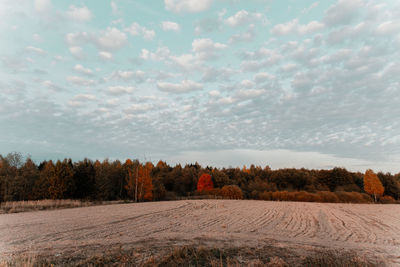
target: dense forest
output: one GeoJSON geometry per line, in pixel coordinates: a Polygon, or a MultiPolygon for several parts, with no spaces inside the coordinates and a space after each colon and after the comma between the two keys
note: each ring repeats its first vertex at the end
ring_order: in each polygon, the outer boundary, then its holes
{"type": "Polygon", "coordinates": [[[160,160],[155,166],[151,162],[142,163],[137,160],[127,160],[123,162],[106,160],[102,161],[85,159],[76,163],[70,159],[54,162],[50,160],[36,164],[28,156],[25,160],[20,153],[11,153],[6,156],[0,156],[0,201],[11,201],[49,199],[115,200],[153,201],[168,200],[201,196],[216,196],[228,198],[249,199],[311,201],[326,202],[357,202],[362,203],[373,202],[377,195],[379,200],[392,202],[400,199],[400,174],[381,173],[373,174],[382,190],[374,196],[374,192],[370,191],[373,186],[366,186],[366,174],[348,171],[344,168],[334,168],[330,170],[284,169],[273,170],[269,167],[254,166],[239,168],[224,168],[202,167],[197,163],[184,166],[179,165],[171,166],[160,160]]]}

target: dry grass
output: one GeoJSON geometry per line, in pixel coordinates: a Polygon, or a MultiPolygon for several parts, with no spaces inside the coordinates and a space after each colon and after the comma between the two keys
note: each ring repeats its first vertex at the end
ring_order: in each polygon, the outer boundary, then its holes
{"type": "Polygon", "coordinates": [[[348,252],[328,250],[324,251],[316,251],[307,256],[302,256],[294,252],[287,249],[273,247],[255,248],[214,248],[187,246],[151,251],[142,249],[128,250],[116,249],[83,259],[53,259],[46,257],[22,257],[12,261],[4,262],[0,263],[0,267],[15,267],[19,266],[28,267],[67,266],[133,266],[147,267],[204,266],[210,267],[263,266],[271,267],[300,266],[348,267],[386,266],[385,261],[378,261],[372,262],[360,256],[353,252],[348,252]]]}
{"type": "Polygon", "coordinates": [[[13,201],[0,203],[0,210],[6,213],[15,213],[28,211],[43,210],[63,208],[69,208],[87,206],[88,204],[87,202],[83,202],[79,200],[73,200],[69,199],[61,200],[53,200],[48,199],[44,200],[20,201],[13,201]]]}
{"type": "Polygon", "coordinates": [[[91,201],[86,201],[67,199],[58,199],[56,200],[46,199],[44,200],[18,201],[14,201],[4,202],[0,203],[0,213],[15,213],[31,211],[46,210],[58,209],[69,208],[84,207],[98,205],[113,204],[130,203],[127,201],[99,201],[95,202],[91,201]]]}

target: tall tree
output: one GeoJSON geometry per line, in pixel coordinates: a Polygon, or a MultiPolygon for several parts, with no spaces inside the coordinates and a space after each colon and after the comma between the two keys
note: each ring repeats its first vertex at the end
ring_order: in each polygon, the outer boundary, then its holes
{"type": "Polygon", "coordinates": [[[203,173],[200,177],[197,184],[197,191],[201,192],[202,191],[209,191],[213,189],[214,187],[212,179],[210,175],[206,173],[203,173]]]}
{"type": "Polygon", "coordinates": [[[384,188],[381,182],[376,174],[370,169],[368,169],[365,174],[364,177],[364,190],[369,194],[373,195],[374,197],[375,203],[377,200],[377,196],[379,196],[383,195],[384,191],[384,188]]]}
{"type": "Polygon", "coordinates": [[[139,172],[137,184],[138,184],[138,200],[141,201],[145,200],[147,201],[151,201],[153,197],[152,192],[153,188],[151,175],[151,170],[152,170],[154,166],[151,162],[148,162],[144,165],[139,165],[139,169],[138,174],[139,172]]]}

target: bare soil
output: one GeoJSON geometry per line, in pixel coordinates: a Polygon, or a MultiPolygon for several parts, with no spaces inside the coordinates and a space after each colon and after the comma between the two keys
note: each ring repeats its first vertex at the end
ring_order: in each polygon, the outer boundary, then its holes
{"type": "Polygon", "coordinates": [[[400,265],[400,205],[344,204],[258,201],[250,200],[188,200],[184,201],[154,202],[133,204],[122,204],[8,214],[0,214],[0,258],[4,259],[28,252],[35,255],[48,255],[52,257],[86,257],[118,247],[123,249],[136,248],[149,248],[162,250],[171,247],[191,245],[213,247],[257,248],[261,247],[288,248],[306,256],[311,252],[320,249],[329,249],[355,251],[365,257],[383,259],[390,265],[400,265]]]}

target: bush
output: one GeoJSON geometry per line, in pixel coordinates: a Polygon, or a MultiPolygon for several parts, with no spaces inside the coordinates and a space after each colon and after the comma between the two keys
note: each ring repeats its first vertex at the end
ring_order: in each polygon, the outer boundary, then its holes
{"type": "Polygon", "coordinates": [[[320,196],[316,194],[303,191],[298,191],[300,192],[293,192],[293,197],[294,195],[293,201],[311,202],[321,202],[321,198],[320,196]]]}
{"type": "Polygon", "coordinates": [[[320,191],[316,193],[321,197],[321,202],[330,203],[338,203],[340,202],[338,196],[332,192],[328,191],[320,191]]]}
{"type": "Polygon", "coordinates": [[[385,204],[392,204],[396,203],[396,201],[393,197],[386,195],[382,197],[381,197],[379,201],[380,203],[385,204]]]}
{"type": "Polygon", "coordinates": [[[238,186],[234,185],[226,185],[228,186],[224,186],[220,191],[221,196],[228,199],[243,199],[243,193],[241,189],[238,186]]]}
{"type": "Polygon", "coordinates": [[[259,193],[258,198],[260,200],[265,200],[269,201],[272,200],[272,192],[269,192],[265,191],[261,193],[259,193]]]}
{"type": "Polygon", "coordinates": [[[359,193],[355,192],[348,192],[340,191],[335,193],[338,197],[340,202],[345,203],[366,203],[366,202],[363,197],[359,193]]]}

